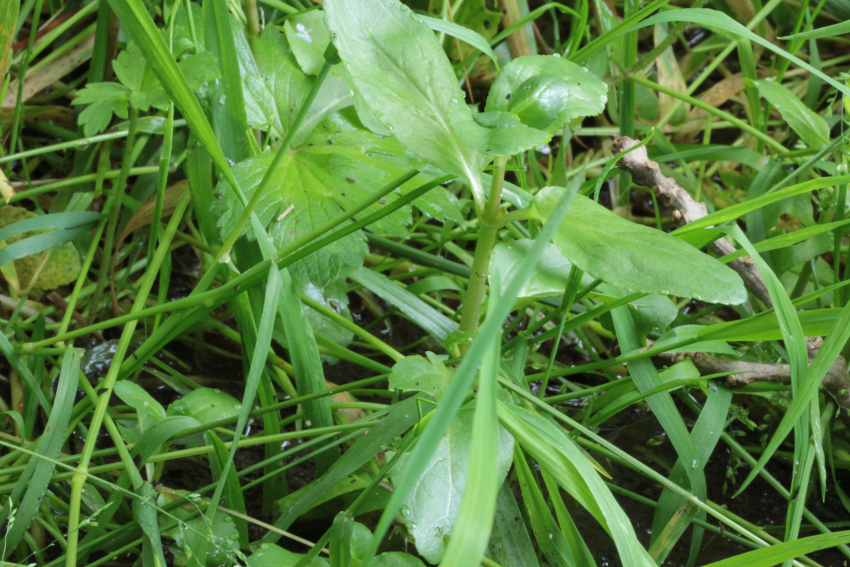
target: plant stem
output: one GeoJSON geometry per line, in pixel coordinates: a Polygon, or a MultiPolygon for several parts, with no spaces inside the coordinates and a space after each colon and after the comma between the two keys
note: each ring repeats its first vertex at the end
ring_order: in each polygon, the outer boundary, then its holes
{"type": "Polygon", "coordinates": [[[135,130],[139,112],[136,108],[131,107],[129,119],[129,131],[126,143],[124,157],[119,177],[113,188],[116,200],[111,208],[103,250],[101,268],[94,294],[90,302],[91,308],[89,313],[90,321],[95,321],[98,317],[100,309],[100,301],[109,276],[109,268],[111,264],[115,234],[123,202],[123,198],[130,168],[132,164],[132,158],[135,141],[135,130]]]}
{"type": "MultiPolygon", "coordinates": [[[[480,312],[484,294],[490,259],[497,234],[496,224],[500,215],[500,210],[502,187],[504,179],[507,157],[497,157],[494,162],[494,166],[489,198],[480,217],[480,229],[472,266],[472,271],[464,300],[460,326],[460,331],[473,334],[477,329],[480,312]]],[[[465,353],[469,346],[464,344],[461,348],[461,354],[465,353]]]]}

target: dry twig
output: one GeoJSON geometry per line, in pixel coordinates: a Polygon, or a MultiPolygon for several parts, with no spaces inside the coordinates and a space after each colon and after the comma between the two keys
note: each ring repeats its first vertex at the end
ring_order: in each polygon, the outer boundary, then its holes
{"type": "MultiPolygon", "coordinates": [[[[673,210],[673,219],[681,226],[694,221],[707,215],[705,204],[696,202],[687,191],[680,187],[674,180],[663,175],[657,163],[649,159],[645,147],[640,147],[626,155],[619,161],[618,167],[630,173],[635,184],[652,189],[659,198],[663,198],[666,205],[673,210]]],[[[750,257],[746,256],[732,261],[727,264],[740,275],[746,287],[768,307],[772,305],[763,277],[750,257]]],[[[736,252],[736,248],[722,237],[708,246],[720,257],[736,252]]],[[[638,144],[636,140],[626,137],[612,135],[614,154],[619,153],[638,144]]]]}

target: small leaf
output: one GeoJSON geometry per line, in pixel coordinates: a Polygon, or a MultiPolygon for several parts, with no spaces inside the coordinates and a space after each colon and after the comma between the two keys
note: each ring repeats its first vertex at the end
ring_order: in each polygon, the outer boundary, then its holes
{"type": "Polygon", "coordinates": [[[829,127],[824,118],[809,108],[795,95],[789,89],[778,82],[770,79],[753,81],[761,94],[771,105],[777,109],[787,123],[800,137],[810,147],[817,150],[830,142],[829,127]]]}
{"type": "MultiPolygon", "coordinates": [[[[576,196],[570,209],[552,240],[563,254],[584,271],[617,287],[646,293],[689,297],[713,303],[740,304],[747,300],[747,293],[739,276],[729,268],[686,243],[663,232],[627,221],[584,196],[576,196]]],[[[544,223],[565,190],[561,188],[545,187],[534,197],[534,211],[544,223]]]]}
{"type": "Polygon", "coordinates": [[[599,115],[604,109],[607,99],[607,86],[590,72],[575,64],[560,57],[548,56],[523,56],[515,59],[508,64],[491,87],[486,106],[487,111],[510,111],[514,104],[522,116],[526,116],[531,122],[522,121],[530,126],[546,122],[559,105],[557,99],[566,95],[562,110],[544,127],[537,126],[552,135],[574,118],[599,115]],[[563,82],[559,82],[548,77],[555,77],[563,82]],[[516,95],[518,103],[512,102],[516,95]]]}
{"type": "Polygon", "coordinates": [[[114,114],[123,119],[128,118],[129,96],[129,90],[122,85],[115,83],[90,83],[83,89],[77,92],[77,97],[72,101],[73,105],[86,104],[90,105],[82,111],[78,117],[78,123],[84,126],[84,134],[91,137],[104,130],[109,124],[114,114]]]}
{"type": "Polygon", "coordinates": [[[308,75],[316,75],[325,64],[324,53],[330,42],[330,36],[324,21],[324,13],[320,10],[313,10],[296,15],[284,22],[284,31],[290,47],[304,73],[308,75]]]}
{"type": "Polygon", "coordinates": [[[406,391],[420,391],[427,392],[439,400],[449,383],[452,373],[434,353],[428,351],[427,358],[417,355],[413,355],[403,358],[394,365],[388,380],[390,389],[400,389],[406,391]]]}
{"type": "MultiPolygon", "coordinates": [[[[201,515],[189,518],[196,509],[194,505],[176,507],[170,512],[181,521],[175,526],[162,532],[162,536],[172,539],[175,544],[168,547],[174,555],[174,565],[178,567],[193,566],[197,567],[199,563],[192,558],[192,549],[196,547],[196,542],[201,538],[207,538],[205,561],[201,565],[229,566],[236,564],[234,553],[239,547],[238,533],[232,517],[219,510],[211,522],[201,515]]],[[[161,507],[170,502],[189,495],[185,490],[161,491],[157,493],[157,505],[161,507]]],[[[202,509],[206,509],[207,500],[203,499],[201,505],[202,509]]]]}
{"type": "Polygon", "coordinates": [[[496,156],[510,156],[548,142],[551,138],[550,134],[525,125],[513,114],[508,112],[496,111],[481,113],[470,113],[465,104],[459,102],[452,110],[450,114],[450,120],[453,127],[462,140],[480,152],[496,156]]]}

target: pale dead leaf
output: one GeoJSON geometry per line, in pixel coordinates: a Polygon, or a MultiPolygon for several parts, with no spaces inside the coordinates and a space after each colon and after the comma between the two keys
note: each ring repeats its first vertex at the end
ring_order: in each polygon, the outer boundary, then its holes
{"type": "MultiPolygon", "coordinates": [[[[700,95],[699,99],[712,107],[718,108],[744,89],[743,75],[739,73],[726,78],[716,84],[700,95]]],[[[704,127],[704,121],[699,119],[708,113],[700,108],[693,108],[686,123],[682,125],[674,136],[674,143],[681,144],[690,143],[704,127]]]]}

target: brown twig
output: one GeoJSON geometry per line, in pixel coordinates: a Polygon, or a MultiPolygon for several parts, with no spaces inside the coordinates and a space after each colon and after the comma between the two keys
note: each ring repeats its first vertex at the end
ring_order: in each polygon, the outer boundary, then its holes
{"type": "MultiPolygon", "coordinates": [[[[720,358],[704,353],[665,353],[660,356],[670,363],[680,362],[689,357],[701,374],[734,373],[726,378],[726,385],[732,388],[740,388],[756,382],[769,382],[791,384],[790,366],[786,364],[766,364],[720,358]]],[[[838,356],[828,370],[821,383],[823,389],[831,394],[842,409],[841,418],[846,423],[850,423],[850,416],[846,410],[850,410],[850,377],[846,371],[847,362],[842,356],[838,356]]],[[[819,337],[808,337],[806,341],[809,359],[813,361],[824,341],[819,337]]]]}
{"type": "MultiPolygon", "coordinates": [[[[635,184],[652,189],[659,198],[663,198],[666,205],[673,210],[673,217],[680,227],[707,215],[707,211],[704,203],[697,203],[686,190],[682,188],[672,179],[665,176],[661,171],[657,163],[649,159],[645,147],[639,147],[626,155],[618,162],[617,166],[630,173],[635,184]]],[[[772,307],[772,303],[763,278],[751,258],[747,256],[730,261],[728,265],[740,275],[746,287],[768,307],[772,307]]],[[[633,147],[639,143],[631,138],[612,135],[613,145],[612,151],[616,154],[633,147]]],[[[708,245],[717,255],[723,256],[736,252],[735,248],[723,237],[708,245]]]]}

